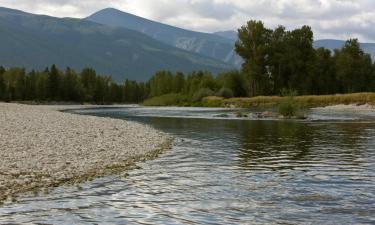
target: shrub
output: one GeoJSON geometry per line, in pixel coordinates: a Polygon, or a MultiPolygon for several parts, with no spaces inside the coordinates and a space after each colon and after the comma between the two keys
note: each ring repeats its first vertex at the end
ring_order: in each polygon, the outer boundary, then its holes
{"type": "Polygon", "coordinates": [[[244,114],[240,111],[236,111],[235,114],[237,118],[245,117],[244,116],[244,114]]]}
{"type": "Polygon", "coordinates": [[[143,103],[143,105],[148,106],[169,106],[173,105],[175,106],[179,105],[183,105],[187,100],[186,96],[179,94],[175,94],[171,93],[173,94],[168,94],[154,97],[149,99],[146,99],[143,103]]]}
{"type": "Polygon", "coordinates": [[[220,89],[216,94],[217,97],[222,97],[227,99],[228,98],[232,98],[234,95],[232,90],[228,88],[223,87],[223,88],[220,89]]]}
{"type": "Polygon", "coordinates": [[[287,118],[291,118],[297,116],[299,109],[299,107],[297,103],[292,96],[288,96],[290,97],[286,97],[279,103],[278,108],[278,112],[283,116],[287,118]]]}
{"type": "Polygon", "coordinates": [[[210,97],[204,97],[202,100],[202,106],[207,107],[222,107],[223,99],[222,97],[212,96],[208,96],[210,97]]]}
{"type": "Polygon", "coordinates": [[[192,100],[193,102],[197,102],[201,101],[204,97],[211,96],[215,95],[214,94],[214,93],[211,89],[207,88],[204,88],[200,89],[193,95],[192,100]]]}

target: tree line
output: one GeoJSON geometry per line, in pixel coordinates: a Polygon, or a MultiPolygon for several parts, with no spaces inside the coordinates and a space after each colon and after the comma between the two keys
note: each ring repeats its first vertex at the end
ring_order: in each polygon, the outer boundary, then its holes
{"type": "Polygon", "coordinates": [[[345,42],[343,47],[332,52],[324,48],[314,49],[313,44],[313,33],[310,26],[303,26],[295,30],[287,31],[282,25],[273,30],[265,27],[262,21],[250,21],[238,30],[238,35],[239,39],[235,45],[236,52],[245,60],[241,70],[246,77],[250,96],[263,95],[275,95],[280,94],[283,89],[287,89],[297,91],[299,95],[314,94],[327,94],[361,92],[371,91],[375,91],[375,67],[369,54],[364,53],[357,39],[351,39],[345,42]]]}
{"type": "Polygon", "coordinates": [[[222,73],[216,76],[206,71],[197,71],[187,74],[179,72],[173,73],[165,70],[156,72],[147,82],[125,81],[121,83],[114,82],[109,76],[99,76],[93,68],[85,68],[79,74],[69,67],[62,71],[54,65],[42,71],[35,71],[27,72],[22,68],[12,68],[6,69],[0,66],[0,100],[7,101],[22,101],[26,100],[41,101],[60,101],[89,102],[98,104],[113,103],[139,103],[149,98],[173,94],[174,97],[186,102],[197,102],[206,96],[218,96],[226,98],[235,97],[249,97],[263,95],[280,95],[288,91],[293,91],[300,95],[315,94],[313,95],[361,92],[375,92],[375,66],[369,54],[364,53],[357,39],[351,39],[345,42],[343,48],[332,51],[324,48],[314,49],[313,44],[313,33],[310,27],[306,26],[288,31],[282,26],[272,29],[266,28],[262,21],[250,21],[238,30],[238,40],[235,45],[235,52],[244,59],[241,69],[222,73]]]}
{"type": "Polygon", "coordinates": [[[180,74],[174,75],[167,71],[160,71],[153,76],[150,81],[151,97],[174,93],[179,95],[186,101],[194,102],[199,101],[206,96],[212,95],[226,98],[233,97],[245,97],[279,95],[287,93],[294,93],[300,95],[319,95],[362,92],[375,92],[375,66],[370,55],[365,53],[361,48],[357,39],[348,39],[342,48],[332,51],[325,48],[315,49],[313,45],[313,33],[309,25],[289,31],[282,26],[272,29],[266,28],[262,21],[250,21],[238,30],[238,40],[235,45],[235,52],[244,59],[241,69],[222,73],[215,77],[211,73],[199,71],[189,74],[185,77],[180,74]]]}
{"type": "Polygon", "coordinates": [[[137,82],[127,80],[121,84],[116,83],[108,76],[99,76],[93,68],[85,68],[78,75],[73,69],[67,68],[63,71],[59,70],[54,64],[50,67],[42,71],[32,71],[27,73],[24,68],[12,68],[6,69],[0,66],[0,100],[5,101],[55,101],[78,102],[87,102],[99,104],[103,104],[116,102],[121,103],[137,103],[143,101],[146,96],[146,86],[144,82],[137,82]]]}

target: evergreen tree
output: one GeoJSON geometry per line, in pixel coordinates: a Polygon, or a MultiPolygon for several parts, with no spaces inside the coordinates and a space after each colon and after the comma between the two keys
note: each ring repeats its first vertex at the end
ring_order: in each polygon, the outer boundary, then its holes
{"type": "Polygon", "coordinates": [[[177,72],[173,78],[173,83],[172,88],[174,93],[180,93],[183,89],[185,81],[185,78],[183,73],[179,72],[177,72]]]}
{"type": "Polygon", "coordinates": [[[96,86],[96,71],[91,68],[86,68],[84,69],[83,69],[80,75],[81,80],[83,88],[84,88],[84,100],[90,102],[94,101],[94,94],[96,86]]]}
{"type": "Polygon", "coordinates": [[[62,99],[66,101],[82,102],[84,93],[82,85],[79,80],[79,78],[75,72],[75,71],[71,69],[69,68],[70,67],[66,68],[62,83],[62,99]]]}
{"type": "Polygon", "coordinates": [[[48,89],[48,98],[51,100],[59,100],[60,94],[60,81],[59,72],[56,66],[57,65],[52,65],[50,70],[48,74],[48,81],[47,85],[48,89]]]}
{"type": "Polygon", "coordinates": [[[359,43],[357,39],[349,39],[345,44],[343,48],[335,51],[335,62],[336,68],[337,78],[340,82],[340,92],[348,93],[365,91],[369,91],[370,89],[368,84],[375,78],[372,75],[372,67],[373,69],[372,61],[370,55],[364,53],[360,47],[359,43]]]}
{"type": "Polygon", "coordinates": [[[33,69],[28,75],[26,78],[26,91],[25,89],[26,95],[25,100],[38,100],[37,97],[37,75],[35,71],[33,69]]]}
{"type": "Polygon", "coordinates": [[[48,96],[48,83],[49,71],[47,70],[46,72],[46,70],[43,72],[37,72],[37,86],[36,91],[37,99],[43,101],[47,100],[48,96]]]}
{"type": "Polygon", "coordinates": [[[5,100],[5,96],[7,92],[6,87],[6,85],[4,75],[5,71],[4,67],[0,66],[0,101],[4,101],[5,100]]]}

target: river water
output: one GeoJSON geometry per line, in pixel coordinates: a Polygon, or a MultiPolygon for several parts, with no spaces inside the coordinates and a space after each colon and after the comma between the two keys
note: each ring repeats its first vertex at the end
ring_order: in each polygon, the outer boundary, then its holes
{"type": "Polygon", "coordinates": [[[82,184],[80,188],[74,187],[60,187],[47,194],[20,198],[19,202],[5,205],[0,208],[0,224],[19,224],[23,223],[36,224],[375,224],[375,114],[365,112],[359,114],[317,111],[309,111],[310,121],[263,120],[248,118],[236,120],[228,110],[197,108],[107,108],[105,109],[78,110],[74,113],[79,113],[132,120],[147,124],[173,135],[176,139],[174,148],[156,159],[139,164],[140,168],[126,173],[99,179],[82,184]]]}

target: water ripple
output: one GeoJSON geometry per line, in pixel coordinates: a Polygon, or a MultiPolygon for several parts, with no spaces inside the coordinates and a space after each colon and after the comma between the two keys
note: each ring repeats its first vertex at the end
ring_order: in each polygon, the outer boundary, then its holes
{"type": "MultiPolygon", "coordinates": [[[[367,122],[308,122],[211,120],[184,118],[143,117],[135,116],[143,113],[138,110],[104,109],[89,112],[97,115],[131,119],[148,124],[172,134],[178,139],[173,149],[155,160],[139,164],[142,168],[118,175],[99,179],[81,185],[82,189],[75,187],[60,187],[45,195],[24,197],[14,204],[7,204],[0,208],[0,224],[7,224],[192,224],[375,224],[375,123],[367,122]]],[[[195,109],[194,113],[200,116],[218,112],[195,109]]],[[[186,111],[173,112],[174,117],[186,111]]],[[[147,109],[144,114],[156,113],[147,109]]]]}

